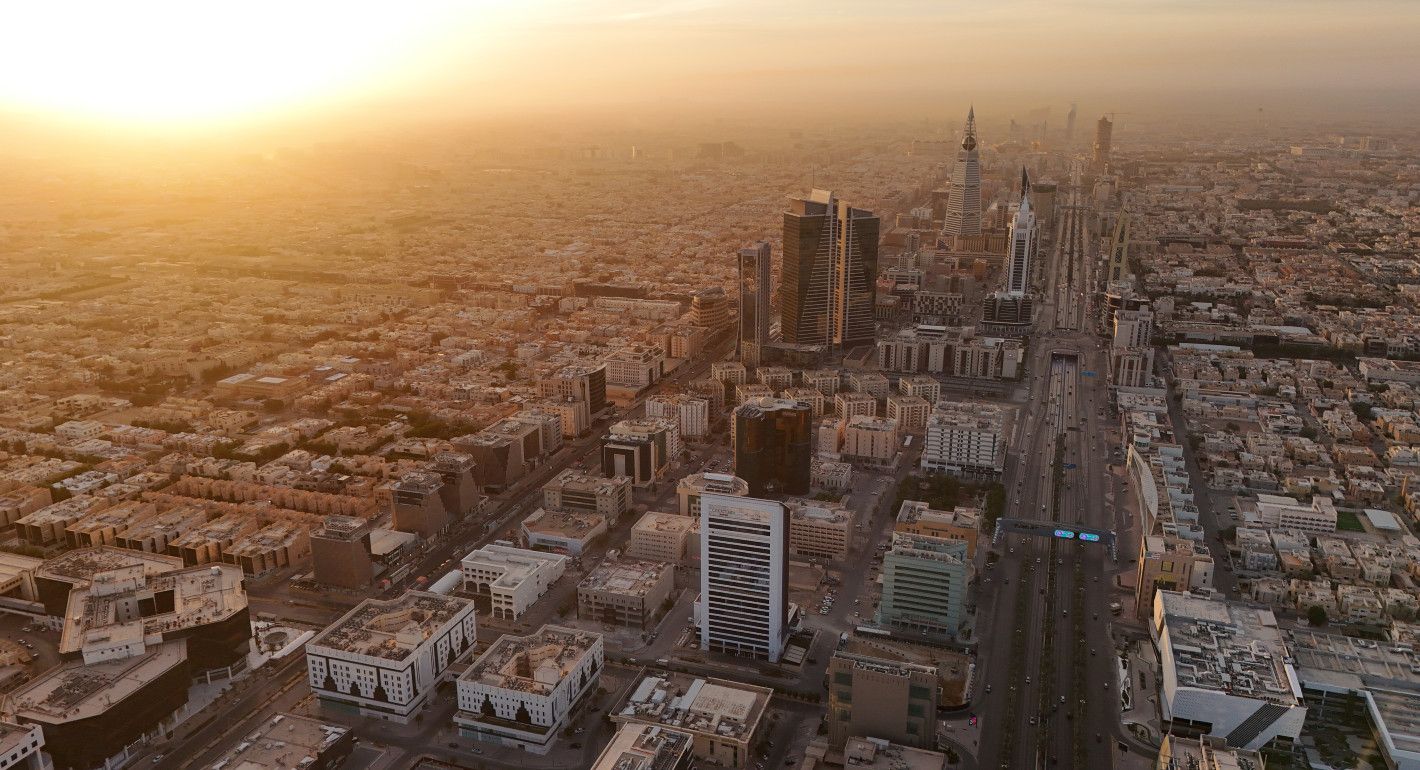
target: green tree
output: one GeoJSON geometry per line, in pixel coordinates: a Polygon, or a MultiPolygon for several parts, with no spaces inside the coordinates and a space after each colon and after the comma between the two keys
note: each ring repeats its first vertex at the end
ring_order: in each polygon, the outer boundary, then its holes
{"type": "Polygon", "coordinates": [[[1328,621],[1328,617],[1324,608],[1319,605],[1313,605],[1308,608],[1307,617],[1309,624],[1313,626],[1322,626],[1326,625],[1328,621]]]}

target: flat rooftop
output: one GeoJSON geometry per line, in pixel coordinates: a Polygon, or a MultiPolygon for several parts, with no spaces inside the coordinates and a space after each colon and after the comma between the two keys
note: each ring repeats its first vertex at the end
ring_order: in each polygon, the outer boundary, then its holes
{"type": "Polygon", "coordinates": [[[1289,706],[1296,705],[1300,699],[1286,645],[1272,611],[1231,602],[1208,599],[1171,591],[1159,591],[1155,598],[1163,607],[1163,623],[1172,653],[1174,672],[1179,686],[1212,690],[1289,706]]]}
{"type": "Polygon", "coordinates": [[[634,723],[625,723],[620,726],[611,741],[591,766],[590,770],[670,770],[678,766],[681,758],[691,751],[692,740],[689,735],[658,726],[634,723]]]}
{"type": "Polygon", "coordinates": [[[565,491],[576,491],[594,493],[613,493],[620,487],[629,486],[629,481],[624,477],[617,477],[611,478],[569,468],[564,470],[547,483],[544,488],[552,487],[565,491]]]}
{"type": "Polygon", "coordinates": [[[738,741],[746,741],[753,735],[774,691],[768,688],[716,679],[704,679],[676,673],[646,676],[637,686],[617,715],[626,719],[670,727],[681,731],[705,734],[738,741]]]}
{"type": "Polygon", "coordinates": [[[531,532],[563,537],[580,538],[587,536],[599,528],[606,528],[606,515],[592,512],[552,510],[538,508],[522,521],[522,526],[531,532]]]}
{"type": "Polygon", "coordinates": [[[524,636],[504,635],[495,642],[460,676],[460,680],[479,683],[508,690],[548,694],[580,665],[583,660],[602,640],[600,634],[546,624],[534,633],[524,636]]]}
{"type": "Polygon", "coordinates": [[[390,600],[367,599],[310,641],[308,645],[392,660],[404,660],[462,611],[472,609],[472,601],[421,591],[408,591],[401,596],[390,600]]]}
{"type": "Polygon", "coordinates": [[[288,770],[313,764],[323,753],[345,736],[349,728],[325,723],[298,715],[283,713],[271,717],[246,736],[217,762],[210,766],[212,770],[288,770]]]}
{"type": "Polygon", "coordinates": [[[185,640],[178,639],[150,647],[142,654],[118,660],[89,664],[77,659],[64,662],[8,695],[8,708],[18,718],[54,724],[76,721],[101,715],[175,667],[183,665],[187,657],[185,640]]]}
{"type": "Polygon", "coordinates": [[[946,757],[944,753],[937,752],[894,744],[880,739],[852,737],[847,740],[844,750],[845,767],[867,770],[944,770],[946,757]]]}
{"type": "Polygon", "coordinates": [[[181,557],[118,548],[110,546],[99,546],[68,551],[48,560],[35,572],[36,577],[43,577],[77,583],[90,581],[97,574],[137,565],[142,566],[146,575],[156,575],[184,568],[184,563],[181,557]]]}
{"type": "Polygon", "coordinates": [[[980,511],[974,508],[957,507],[950,511],[931,509],[927,503],[922,501],[904,500],[898,512],[897,522],[903,524],[939,524],[975,528],[980,520],[980,511]]]}
{"type": "Polygon", "coordinates": [[[581,581],[579,588],[606,591],[622,595],[643,596],[655,585],[670,568],[665,564],[658,562],[624,560],[619,562],[604,561],[581,581]]]}
{"type": "Polygon", "coordinates": [[[242,570],[232,565],[213,564],[192,567],[155,576],[146,576],[140,564],[95,575],[89,586],[70,592],[59,647],[60,654],[78,652],[91,645],[100,645],[135,631],[139,639],[226,620],[248,606],[242,570]],[[157,607],[165,606],[156,597],[171,594],[172,606],[168,611],[144,615],[140,605],[151,601],[157,607]]]}
{"type": "Polygon", "coordinates": [[[464,570],[477,569],[491,570],[502,572],[493,585],[503,587],[512,587],[531,577],[538,571],[568,561],[568,556],[513,547],[490,544],[481,547],[471,552],[464,557],[461,563],[464,570]]]}
{"type": "Polygon", "coordinates": [[[687,475],[678,482],[678,489],[705,492],[711,492],[741,496],[746,496],[749,492],[749,486],[747,481],[732,474],[702,472],[687,475]]]}
{"type": "Polygon", "coordinates": [[[647,512],[636,523],[633,527],[633,531],[650,531],[670,533],[688,532],[694,529],[700,520],[696,517],[671,513],[653,512],[647,512]]]}
{"type": "Polygon", "coordinates": [[[1296,629],[1287,633],[1298,676],[1304,685],[1369,692],[1385,730],[1398,749],[1420,753],[1420,657],[1412,650],[1388,641],[1370,641],[1305,629],[1296,629]]]}
{"type": "Polygon", "coordinates": [[[824,524],[844,524],[850,521],[852,517],[851,512],[845,506],[811,500],[793,499],[786,502],[790,515],[790,520],[810,520],[824,524]]]}

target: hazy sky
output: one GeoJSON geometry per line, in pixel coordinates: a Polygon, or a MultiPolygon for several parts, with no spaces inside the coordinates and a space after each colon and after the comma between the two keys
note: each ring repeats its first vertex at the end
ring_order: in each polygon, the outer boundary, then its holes
{"type": "Polygon", "coordinates": [[[361,2],[255,0],[231,4],[146,0],[106,3],[55,0],[8,7],[0,39],[0,106],[30,115],[65,114],[132,124],[165,125],[217,122],[301,111],[380,107],[390,114],[472,116],[624,108],[644,117],[687,111],[750,113],[787,109],[860,118],[872,113],[905,117],[935,115],[934,105],[974,102],[987,108],[1081,99],[1082,103],[1149,98],[1155,103],[1274,92],[1324,109],[1330,94],[1420,90],[1420,0],[819,0],[812,2],[773,0],[421,0],[361,2]]]}

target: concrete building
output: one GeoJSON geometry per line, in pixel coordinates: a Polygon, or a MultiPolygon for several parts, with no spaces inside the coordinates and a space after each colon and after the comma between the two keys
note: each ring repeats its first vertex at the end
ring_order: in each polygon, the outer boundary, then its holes
{"type": "Polygon", "coordinates": [[[897,455],[899,440],[896,420],[859,415],[848,419],[845,426],[841,453],[846,460],[877,466],[889,465],[897,455]]]}
{"type": "Polygon", "coordinates": [[[924,398],[917,396],[901,394],[892,394],[886,398],[886,415],[889,420],[895,421],[900,431],[908,433],[918,433],[925,430],[927,420],[932,410],[932,404],[924,398]]]}
{"type": "Polygon", "coordinates": [[[635,486],[645,487],[661,479],[673,458],[679,456],[681,449],[678,424],[672,420],[649,417],[619,421],[611,426],[602,443],[602,472],[608,477],[623,476],[629,478],[635,486]]]}
{"type": "Polygon", "coordinates": [[[1259,522],[1266,527],[1276,529],[1290,529],[1313,533],[1330,533],[1336,531],[1337,513],[1334,503],[1330,498],[1318,495],[1313,497],[1309,504],[1304,504],[1294,498],[1279,495],[1265,494],[1257,494],[1257,514],[1259,522]]]}
{"type": "Polygon", "coordinates": [[[39,724],[28,724],[22,725],[0,720],[0,770],[52,770],[53,764],[44,753],[45,745],[43,731],[39,724]]]}
{"type": "Polygon", "coordinates": [[[128,761],[132,750],[162,736],[176,725],[178,713],[187,703],[190,680],[184,639],[149,647],[142,654],[90,664],[78,659],[63,662],[8,693],[4,707],[8,716],[22,726],[38,725],[43,734],[44,749],[53,760],[53,766],[62,770],[88,769],[128,761]]]}
{"type": "Polygon", "coordinates": [[[431,473],[410,472],[391,485],[392,527],[399,531],[414,533],[427,540],[436,537],[444,531],[452,521],[441,494],[444,484],[440,476],[431,473]]]}
{"type": "Polygon", "coordinates": [[[1164,735],[1153,770],[1262,770],[1264,763],[1262,756],[1259,752],[1233,748],[1220,739],[1209,737],[1201,738],[1189,738],[1171,735],[1164,735]]]}
{"type": "Polygon", "coordinates": [[[600,514],[574,511],[550,511],[539,508],[521,521],[520,532],[523,542],[530,548],[579,557],[597,539],[606,533],[608,528],[606,517],[600,514]]]}
{"type": "Polygon", "coordinates": [[[828,400],[824,394],[815,388],[807,387],[792,387],[784,390],[781,395],[785,399],[809,404],[811,411],[811,419],[816,420],[824,416],[825,410],[828,400]]]}
{"type": "Polygon", "coordinates": [[[357,589],[367,587],[374,579],[374,563],[371,552],[371,528],[366,520],[344,516],[329,516],[324,519],[321,527],[310,534],[310,541],[312,560],[316,582],[349,589],[357,589]]]}
{"type": "Polygon", "coordinates": [[[834,653],[826,673],[828,696],[828,738],[831,746],[841,747],[852,737],[873,736],[908,746],[925,747],[935,746],[937,714],[939,703],[938,670],[934,667],[892,659],[885,652],[881,655],[859,654],[841,650],[834,653]]]}
{"type": "Polygon", "coordinates": [[[955,637],[963,620],[970,569],[966,542],[894,532],[890,549],[883,557],[883,588],[877,615],[879,625],[900,631],[939,637],[955,637]]]}
{"type": "Polygon", "coordinates": [[[930,405],[940,400],[941,394],[941,384],[937,379],[928,375],[911,375],[901,377],[898,382],[898,391],[905,396],[913,396],[923,399],[930,405]]]}
{"type": "Polygon", "coordinates": [[[665,513],[648,512],[633,526],[625,553],[628,558],[672,564],[682,564],[688,554],[688,541],[699,520],[698,515],[694,517],[665,513]]]}
{"type": "Polygon", "coordinates": [[[995,479],[1000,477],[1004,469],[1006,449],[1007,423],[1005,410],[997,405],[979,402],[939,402],[927,422],[927,432],[920,464],[924,471],[949,473],[971,478],[995,479]]]}
{"type": "Polygon", "coordinates": [[[585,365],[576,364],[566,366],[538,382],[538,394],[543,397],[569,398],[586,403],[589,414],[593,419],[607,407],[607,368],[606,364],[585,365]]]}
{"type": "Polygon", "coordinates": [[[1138,560],[1138,575],[1136,579],[1136,616],[1143,621],[1152,612],[1154,592],[1160,590],[1183,592],[1213,589],[1214,562],[1208,547],[1202,543],[1172,534],[1161,534],[1143,536],[1138,560]]]}
{"type": "Polygon", "coordinates": [[[824,561],[832,563],[846,561],[851,544],[854,521],[854,516],[848,508],[840,504],[806,500],[792,500],[787,502],[789,513],[789,547],[791,556],[824,561]]]}
{"type": "Polygon", "coordinates": [[[308,685],[325,706],[338,710],[405,724],[422,707],[440,682],[449,677],[450,666],[472,650],[477,640],[474,602],[421,591],[407,591],[401,596],[388,600],[366,599],[306,644],[308,685]]]}
{"type": "Polygon", "coordinates": [[[1223,738],[1230,747],[1257,750],[1277,738],[1298,739],[1308,710],[1282,632],[1270,611],[1231,602],[1208,599],[1170,591],[1156,591],[1149,630],[1161,663],[1159,704],[1166,729],[1179,736],[1206,735],[1223,738]]]}
{"type": "Polygon", "coordinates": [[[634,723],[622,723],[618,728],[611,740],[591,766],[589,770],[684,770],[690,766],[692,755],[692,739],[689,734],[646,724],[634,723]]]}
{"type": "Polygon", "coordinates": [[[594,690],[605,661],[602,635],[547,624],[528,636],[505,635],[491,645],[456,681],[459,709],[453,719],[461,735],[522,749],[535,754],[545,754],[588,692],[594,690]]]}
{"type": "MultiPolygon", "coordinates": [[[[441,478],[443,484],[439,491],[445,509],[452,519],[461,519],[474,514],[480,510],[483,502],[483,496],[479,488],[476,475],[476,464],[472,456],[466,454],[451,452],[441,452],[434,455],[430,470],[441,478]]],[[[561,428],[560,416],[553,416],[558,422],[558,441],[560,445],[561,428]]]]}
{"type": "Polygon", "coordinates": [[[651,396],[646,401],[646,416],[677,421],[680,436],[684,439],[699,439],[708,436],[710,428],[710,401],[704,398],[685,394],[651,396]]]}
{"type": "Polygon", "coordinates": [[[702,498],[700,558],[701,580],[700,648],[778,661],[788,634],[788,519],[782,503],[756,498],[707,493],[702,498]]]}
{"type": "Polygon", "coordinates": [[[132,564],[93,574],[87,585],[77,586],[69,593],[58,646],[58,653],[66,659],[81,658],[87,665],[141,655],[148,649],[179,639],[184,640],[189,673],[195,676],[215,669],[240,671],[245,667],[251,636],[248,602],[242,571],[229,565],[187,567],[152,575],[144,564],[132,564]]]}
{"type": "Polygon", "coordinates": [[[890,390],[890,384],[888,378],[879,372],[873,371],[851,371],[846,374],[845,379],[847,386],[850,391],[868,394],[876,400],[881,400],[888,397],[890,390]]]}
{"type": "Polygon", "coordinates": [[[238,770],[336,770],[342,766],[354,746],[355,735],[349,728],[290,713],[282,713],[269,718],[219,759],[213,766],[238,770]]]}
{"type": "Polygon", "coordinates": [[[463,591],[476,597],[481,607],[486,602],[492,615],[501,619],[516,620],[562,576],[569,560],[567,556],[499,545],[485,545],[465,556],[460,564],[463,574],[463,591]]]}
{"type": "Polygon", "coordinates": [[[854,391],[841,391],[834,395],[835,415],[841,420],[846,420],[856,416],[877,416],[877,399],[870,394],[854,391]]]}
{"type": "Polygon", "coordinates": [[[619,521],[621,516],[632,507],[632,484],[630,479],[623,476],[606,477],[581,472],[570,468],[561,472],[543,487],[544,505],[547,509],[600,514],[614,527],[619,521]]]}
{"type": "Polygon", "coordinates": [[[848,491],[852,482],[852,464],[814,458],[811,462],[811,484],[814,489],[836,492],[848,491]]]}
{"type": "Polygon", "coordinates": [[[607,385],[634,392],[638,392],[649,387],[664,376],[665,354],[659,347],[648,345],[631,345],[614,350],[605,360],[607,385]]]}
{"type": "Polygon", "coordinates": [[[958,506],[951,511],[932,510],[925,501],[904,500],[899,509],[893,531],[911,535],[920,535],[944,539],[961,540],[967,544],[966,556],[969,562],[974,558],[977,546],[981,514],[978,509],[958,506]]]}
{"type": "Polygon", "coordinates": [[[654,625],[671,595],[674,582],[674,568],[667,562],[623,560],[619,561],[605,561],[585,577],[578,587],[578,618],[646,630],[654,625]]]}
{"type": "Polygon", "coordinates": [[[680,513],[685,516],[700,517],[700,497],[707,492],[737,496],[747,496],[749,492],[749,484],[743,479],[731,474],[703,472],[691,474],[681,479],[677,486],[680,513]]]}
{"type": "Polygon", "coordinates": [[[698,759],[726,767],[743,768],[751,766],[753,745],[762,730],[764,717],[774,693],[770,688],[717,679],[703,679],[681,674],[667,673],[648,675],[636,686],[625,703],[611,715],[612,721],[620,725],[647,725],[689,734],[692,739],[692,753],[698,759]]]}
{"type": "MultiPolygon", "coordinates": [[[[945,770],[947,756],[940,752],[900,745],[879,738],[865,737],[852,737],[847,740],[843,752],[845,766],[860,770],[945,770]]],[[[818,770],[815,768],[802,768],[799,770],[818,770]]]]}

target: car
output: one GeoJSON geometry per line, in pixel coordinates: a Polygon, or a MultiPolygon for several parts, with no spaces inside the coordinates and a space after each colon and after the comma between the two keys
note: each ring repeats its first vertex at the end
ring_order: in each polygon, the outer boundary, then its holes
{"type": "Polygon", "coordinates": [[[579,742],[571,742],[570,747],[574,749],[578,749],[582,748],[582,744],[579,742]]]}
{"type": "Polygon", "coordinates": [[[1038,724],[1038,717],[1032,715],[1029,719],[1029,724],[1033,726],[1038,724]]]}
{"type": "Polygon", "coordinates": [[[987,684],[985,688],[985,692],[988,693],[988,694],[992,692],[992,686],[991,684],[987,684]]]}
{"type": "Polygon", "coordinates": [[[1025,681],[1026,685],[1031,683],[1031,679],[1028,675],[1026,678],[1025,676],[1025,681]]]}

